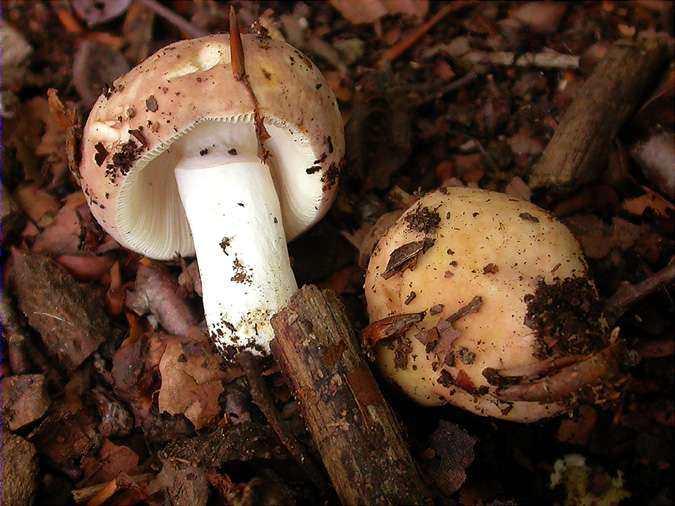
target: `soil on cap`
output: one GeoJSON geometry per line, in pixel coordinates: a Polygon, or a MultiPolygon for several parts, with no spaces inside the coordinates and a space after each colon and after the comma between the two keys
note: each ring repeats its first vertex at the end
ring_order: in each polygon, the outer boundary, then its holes
{"type": "Polygon", "coordinates": [[[410,230],[428,234],[435,232],[440,224],[441,218],[438,212],[428,207],[419,207],[411,213],[406,215],[404,219],[406,222],[410,230]]]}
{"type": "Polygon", "coordinates": [[[114,183],[118,175],[126,176],[135,162],[140,157],[143,147],[137,144],[134,140],[131,139],[122,145],[119,151],[113,154],[111,163],[106,165],[106,176],[114,183]]]}
{"type": "Polygon", "coordinates": [[[540,279],[534,294],[529,294],[524,297],[528,309],[524,323],[536,332],[535,357],[543,359],[556,355],[582,355],[591,353],[604,347],[606,331],[603,324],[602,307],[594,287],[588,279],[584,277],[557,279],[549,285],[540,279]]]}

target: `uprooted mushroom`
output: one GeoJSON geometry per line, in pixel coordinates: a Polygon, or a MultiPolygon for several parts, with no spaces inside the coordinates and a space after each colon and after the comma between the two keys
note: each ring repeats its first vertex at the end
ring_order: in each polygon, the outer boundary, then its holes
{"type": "Polygon", "coordinates": [[[261,36],[215,35],[168,45],[113,83],[93,107],[85,129],[80,170],[82,186],[95,218],[120,244],[153,259],[197,255],[203,290],[204,307],[209,330],[219,348],[230,356],[244,348],[259,353],[267,352],[273,335],[268,318],[286,303],[297,287],[288,256],[286,243],[317,222],[326,212],[334,197],[339,167],[344,151],[342,122],[333,93],[316,66],[306,56],[287,44],[261,36]],[[247,58],[245,74],[236,67],[239,52],[247,58]]]}
{"type": "Polygon", "coordinates": [[[372,346],[383,374],[421,405],[438,405],[449,403],[478,414],[527,423],[564,412],[575,399],[611,396],[619,368],[625,358],[616,333],[611,331],[579,245],[568,229],[551,215],[531,203],[502,194],[469,188],[443,188],[420,199],[405,212],[380,240],[370,260],[365,286],[371,325],[364,330],[365,345],[372,346]]]}

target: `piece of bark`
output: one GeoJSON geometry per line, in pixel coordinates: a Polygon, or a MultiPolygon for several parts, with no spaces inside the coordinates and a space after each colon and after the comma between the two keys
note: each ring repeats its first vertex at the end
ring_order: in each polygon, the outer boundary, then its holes
{"type": "Polygon", "coordinates": [[[28,437],[42,455],[47,456],[56,466],[74,479],[80,478],[81,472],[78,464],[81,458],[100,446],[101,438],[96,430],[97,422],[92,414],[84,408],[73,413],[67,405],[59,405],[56,409],[52,408],[48,415],[28,437]]]}
{"type": "Polygon", "coordinates": [[[446,496],[450,496],[460,489],[466,479],[466,468],[474,461],[474,447],[477,440],[460,427],[453,423],[441,420],[438,427],[430,437],[427,450],[423,452],[421,465],[426,472],[434,481],[439,490],[446,496]]]}
{"type": "Polygon", "coordinates": [[[0,321],[8,350],[9,363],[13,374],[24,374],[33,371],[34,366],[46,376],[49,386],[56,390],[60,389],[62,385],[62,379],[58,371],[52,366],[44,355],[34,344],[27,330],[21,321],[12,302],[4,293],[0,301],[0,321]]]}
{"type": "Polygon", "coordinates": [[[268,426],[253,422],[246,422],[238,424],[231,424],[224,428],[218,428],[211,432],[206,434],[171,442],[160,453],[161,459],[180,459],[198,467],[219,468],[223,463],[231,461],[245,461],[253,459],[287,459],[289,454],[281,447],[275,434],[268,426]]]}
{"type": "Polygon", "coordinates": [[[3,421],[10,430],[15,431],[28,424],[33,422],[43,416],[49,407],[50,401],[47,391],[45,377],[40,374],[32,374],[28,375],[17,375],[4,378],[1,383],[0,389],[2,393],[2,409],[3,421]]]}
{"type": "Polygon", "coordinates": [[[271,343],[272,351],[300,404],[305,419],[338,495],[343,504],[426,504],[432,501],[407,447],[399,424],[385,400],[356,343],[356,339],[342,305],[333,292],[310,285],[304,287],[293,296],[289,304],[271,319],[276,338],[271,343]]]}
{"type": "Polygon", "coordinates": [[[47,257],[20,250],[14,250],[12,256],[13,278],[20,309],[26,316],[30,325],[39,332],[49,353],[55,356],[68,371],[74,370],[106,340],[114,338],[116,332],[110,320],[103,310],[103,303],[73,279],[63,268],[47,257]]]}
{"type": "Polygon", "coordinates": [[[0,452],[2,467],[1,503],[6,506],[28,506],[32,503],[38,487],[37,477],[38,473],[38,459],[34,445],[17,435],[5,431],[2,435],[2,446],[0,452]]]}
{"type": "Polygon", "coordinates": [[[166,503],[175,506],[187,505],[196,506],[206,506],[209,495],[209,488],[204,469],[180,460],[172,459],[164,459],[161,472],[158,474],[157,479],[166,493],[166,503]]]}
{"type": "Polygon", "coordinates": [[[634,111],[644,97],[647,86],[656,78],[666,56],[665,46],[655,38],[633,42],[621,41],[614,44],[583,85],[563,116],[552,138],[529,177],[530,188],[552,187],[559,190],[570,189],[593,179],[604,167],[611,143],[619,129],[634,111]]]}

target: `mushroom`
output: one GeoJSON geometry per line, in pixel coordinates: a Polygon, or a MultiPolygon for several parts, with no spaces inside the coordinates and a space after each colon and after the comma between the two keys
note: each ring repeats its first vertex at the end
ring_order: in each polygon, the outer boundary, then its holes
{"type": "Polygon", "coordinates": [[[561,222],[533,204],[504,194],[469,188],[445,188],[426,195],[411,206],[381,238],[369,262],[365,290],[371,324],[363,333],[374,349],[376,361],[384,376],[399,386],[410,398],[427,407],[449,403],[477,414],[527,423],[560,413],[580,387],[608,374],[614,366],[614,349],[607,342],[607,324],[602,315],[597,294],[578,242],[561,222]]]}
{"type": "Polygon", "coordinates": [[[335,96],[318,69],[306,56],[286,43],[254,35],[242,35],[249,87],[233,75],[229,35],[214,35],[180,42],[164,47],[118,80],[96,101],[85,126],[79,177],[94,217],[119,244],[153,259],[164,260],[196,254],[203,287],[203,303],[209,331],[220,350],[230,357],[243,348],[264,355],[273,336],[269,319],[290,297],[297,288],[285,244],[319,221],[332,203],[344,148],[343,127],[335,96]]]}

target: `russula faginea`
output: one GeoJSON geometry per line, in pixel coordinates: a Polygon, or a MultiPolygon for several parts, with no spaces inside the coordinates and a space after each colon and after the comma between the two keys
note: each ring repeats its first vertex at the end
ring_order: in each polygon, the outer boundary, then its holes
{"type": "Polygon", "coordinates": [[[374,345],[377,363],[385,376],[421,405],[437,405],[449,403],[478,414],[522,422],[533,421],[562,412],[581,383],[598,380],[608,365],[607,344],[607,325],[600,312],[596,289],[588,278],[587,267],[577,241],[562,223],[533,204],[502,194],[470,188],[445,188],[426,195],[410,207],[381,238],[370,260],[364,288],[371,322],[363,337],[374,345]]]}
{"type": "Polygon", "coordinates": [[[316,66],[303,54],[286,43],[252,35],[242,36],[247,76],[258,106],[242,81],[233,77],[229,35],[216,35],[179,42],[163,48],[115,82],[95,103],[85,126],[80,171],[82,185],[95,218],[121,245],[156,260],[196,254],[203,286],[203,303],[209,330],[219,348],[230,357],[240,348],[266,354],[273,333],[268,318],[286,303],[297,287],[290,265],[286,243],[317,222],[332,204],[344,145],[342,121],[334,95],[316,66]],[[260,158],[255,112],[270,138],[259,137],[268,156],[260,158]]]}

